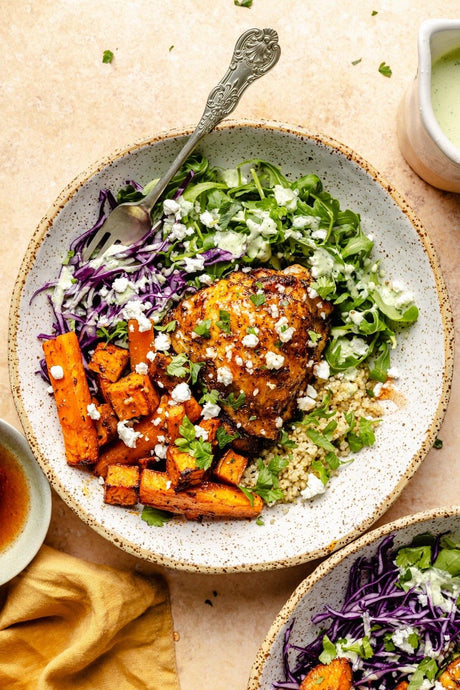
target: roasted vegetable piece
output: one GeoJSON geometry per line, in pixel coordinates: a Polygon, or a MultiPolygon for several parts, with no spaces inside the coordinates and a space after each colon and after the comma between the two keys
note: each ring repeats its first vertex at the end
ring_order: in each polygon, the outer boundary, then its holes
{"type": "Polygon", "coordinates": [[[114,383],[107,386],[106,391],[113,409],[120,420],[127,420],[147,415],[154,411],[159,405],[160,397],[154,388],[149,377],[135,372],[132,372],[114,383]]]}
{"type": "Polygon", "coordinates": [[[443,687],[450,690],[454,690],[460,688],[460,656],[451,662],[440,676],[439,681],[443,687]]]}
{"type": "Polygon", "coordinates": [[[112,383],[118,380],[127,366],[129,359],[129,355],[128,350],[109,343],[99,342],[96,347],[92,356],[88,364],[88,368],[98,374],[99,374],[112,383]]]}
{"type": "Polygon", "coordinates": [[[153,381],[157,384],[160,389],[164,389],[170,391],[178,384],[185,381],[184,377],[170,376],[167,371],[167,368],[171,362],[171,358],[170,356],[160,352],[156,352],[153,359],[149,360],[148,364],[149,368],[149,375],[153,381]]]}
{"type": "Polygon", "coordinates": [[[148,330],[139,330],[139,324],[137,319],[130,319],[128,322],[128,345],[130,365],[131,370],[134,371],[137,365],[143,363],[148,365],[151,355],[147,356],[150,353],[154,353],[154,342],[155,336],[152,324],[148,330]]]}
{"type": "Polygon", "coordinates": [[[139,459],[146,457],[154,453],[154,449],[159,440],[157,439],[166,433],[166,422],[167,398],[165,395],[161,400],[158,408],[154,413],[132,424],[133,431],[140,435],[134,440],[135,445],[132,447],[128,446],[123,440],[119,439],[108,445],[100,454],[99,459],[94,468],[95,474],[105,478],[109,466],[113,464],[120,464],[129,465],[136,464],[139,459]]]}
{"type": "Polygon", "coordinates": [[[179,404],[175,405],[170,405],[168,408],[168,414],[167,423],[168,435],[170,444],[174,444],[175,440],[180,436],[180,427],[185,416],[185,408],[183,404],[179,404]]]}
{"type": "Polygon", "coordinates": [[[406,681],[402,681],[396,686],[395,690],[407,690],[408,686],[408,682],[406,681]]]}
{"type": "Polygon", "coordinates": [[[237,453],[230,448],[219,460],[213,472],[214,476],[218,481],[230,484],[235,486],[239,484],[242,477],[247,466],[248,462],[247,458],[237,453]]]}
{"type": "Polygon", "coordinates": [[[221,421],[217,418],[212,418],[210,419],[204,419],[200,421],[198,425],[206,431],[207,435],[206,440],[214,447],[217,443],[217,437],[216,439],[217,430],[221,425],[221,421]]]}
{"type": "Polygon", "coordinates": [[[98,419],[93,419],[96,430],[97,431],[98,443],[100,447],[105,445],[116,437],[117,433],[117,427],[118,419],[113,409],[109,403],[100,403],[94,399],[93,402],[99,415],[100,415],[98,419]]]}
{"type": "Polygon", "coordinates": [[[320,664],[309,671],[300,686],[300,690],[351,690],[352,686],[352,672],[350,664],[346,658],[335,658],[329,665],[320,664]]]}
{"type": "Polygon", "coordinates": [[[95,426],[88,413],[88,407],[91,403],[91,396],[88,385],[80,348],[76,334],[72,331],[43,342],[43,349],[57,408],[58,415],[62,431],[67,463],[72,466],[91,465],[98,459],[98,439],[95,426]]]}
{"type": "Polygon", "coordinates": [[[132,506],[136,505],[138,501],[140,478],[140,470],[138,466],[117,465],[111,465],[108,469],[104,487],[104,502],[113,505],[128,506],[132,506]]]}
{"type": "Polygon", "coordinates": [[[182,514],[188,519],[198,519],[202,517],[217,518],[256,518],[263,509],[263,500],[255,494],[253,503],[237,488],[210,482],[204,482],[197,487],[176,493],[170,484],[168,474],[147,469],[141,473],[141,478],[139,500],[143,504],[178,514],[182,514]]]}
{"type": "Polygon", "coordinates": [[[192,396],[189,400],[185,401],[184,404],[185,412],[189,420],[193,423],[197,422],[201,416],[202,412],[202,407],[194,397],[192,396]]]}
{"type": "Polygon", "coordinates": [[[179,448],[173,445],[169,445],[167,450],[166,463],[166,471],[171,482],[172,488],[176,491],[182,491],[198,484],[203,480],[205,471],[197,466],[196,460],[193,456],[186,452],[182,452],[179,448]]]}

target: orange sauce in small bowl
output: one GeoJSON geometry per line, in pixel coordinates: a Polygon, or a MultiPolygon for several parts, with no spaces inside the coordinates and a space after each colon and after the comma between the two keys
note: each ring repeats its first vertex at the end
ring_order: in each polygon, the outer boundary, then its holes
{"type": "Polygon", "coordinates": [[[22,530],[25,524],[30,504],[30,492],[24,471],[16,457],[9,449],[0,445],[0,551],[4,550],[15,540],[22,530]]]}

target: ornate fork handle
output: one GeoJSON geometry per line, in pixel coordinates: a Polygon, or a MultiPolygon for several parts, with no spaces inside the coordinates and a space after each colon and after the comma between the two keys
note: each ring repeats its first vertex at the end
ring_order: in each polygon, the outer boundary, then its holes
{"type": "Polygon", "coordinates": [[[281,53],[276,30],[269,29],[251,29],[242,34],[236,42],[231,62],[225,75],[211,91],[208,97],[206,106],[198,125],[166,172],[153,189],[142,201],[141,205],[150,211],[174,175],[202,138],[211,131],[220,121],[234,110],[246,88],[254,81],[262,76],[274,66],[278,60],[281,53]]]}
{"type": "Polygon", "coordinates": [[[278,43],[278,36],[275,30],[269,29],[251,29],[242,34],[236,43],[232,59],[227,72],[218,84],[213,88],[208,97],[207,104],[197,128],[200,132],[209,133],[216,125],[222,119],[231,113],[238,103],[242,94],[251,83],[262,76],[274,66],[280,57],[280,47],[278,43]]]}

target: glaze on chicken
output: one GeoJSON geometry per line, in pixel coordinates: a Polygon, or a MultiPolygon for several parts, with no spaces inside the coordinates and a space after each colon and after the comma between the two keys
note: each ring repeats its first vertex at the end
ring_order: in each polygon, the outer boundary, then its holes
{"type": "Polygon", "coordinates": [[[279,271],[263,268],[246,272],[238,271],[183,300],[174,310],[170,318],[177,320],[177,327],[171,338],[175,353],[186,353],[191,361],[204,363],[200,375],[208,390],[218,390],[224,411],[235,427],[248,435],[271,440],[276,439],[282,424],[293,416],[297,407],[297,398],[302,396],[325,347],[329,331],[329,316],[333,307],[320,298],[310,286],[312,280],[308,271],[298,264],[279,271]]]}

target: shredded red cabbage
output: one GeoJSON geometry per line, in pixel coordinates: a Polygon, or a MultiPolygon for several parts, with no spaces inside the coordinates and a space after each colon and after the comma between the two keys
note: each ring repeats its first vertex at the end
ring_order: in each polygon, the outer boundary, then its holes
{"type": "MultiPolygon", "coordinates": [[[[324,634],[334,644],[343,639],[358,641],[367,636],[372,648],[371,655],[368,659],[359,656],[352,663],[354,688],[372,688],[380,690],[393,690],[401,680],[410,680],[420,663],[428,657],[436,660],[438,669],[458,647],[460,639],[460,610],[456,599],[458,592],[442,592],[451,606],[443,607],[435,605],[430,594],[430,585],[426,589],[427,597],[422,596],[418,588],[412,587],[406,591],[399,584],[401,571],[395,564],[396,550],[392,550],[395,535],[389,535],[380,543],[376,555],[368,559],[363,557],[356,560],[351,568],[343,605],[337,610],[327,605],[324,611],[314,616],[312,623],[329,623],[312,642],[303,647],[290,642],[295,623],[295,618],[285,629],[283,651],[284,680],[273,683],[273,688],[287,690],[297,690],[302,680],[310,669],[321,663],[319,658],[323,650],[324,634]],[[391,636],[401,627],[414,629],[420,638],[419,644],[410,652],[391,644],[391,636]]],[[[432,547],[432,564],[436,559],[439,549],[439,537],[432,547]]]]}

